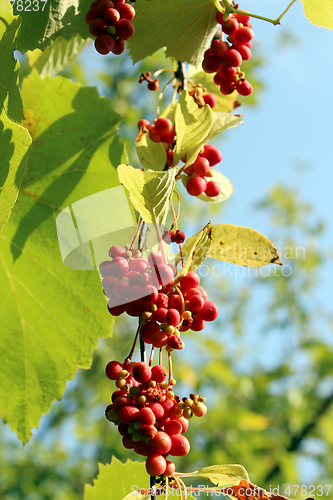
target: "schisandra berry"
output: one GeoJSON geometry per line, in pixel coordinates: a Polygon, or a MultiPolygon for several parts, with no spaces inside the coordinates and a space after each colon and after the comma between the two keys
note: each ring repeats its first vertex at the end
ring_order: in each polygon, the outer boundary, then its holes
{"type": "Polygon", "coordinates": [[[205,189],[205,194],[210,197],[214,197],[219,195],[221,191],[221,187],[217,182],[213,181],[209,181],[207,184],[206,191],[205,189]]]}
{"type": "Polygon", "coordinates": [[[146,363],[142,362],[139,362],[134,365],[133,370],[133,375],[135,379],[136,380],[141,383],[143,383],[147,382],[151,379],[151,375],[152,375],[151,369],[146,363]]]}
{"type": "Polygon", "coordinates": [[[217,101],[215,96],[212,94],[207,94],[202,96],[205,103],[209,105],[212,108],[214,108],[216,104],[217,101]]]}
{"type": "Polygon", "coordinates": [[[207,182],[204,177],[199,176],[195,176],[190,178],[187,183],[186,188],[189,194],[193,196],[198,196],[204,192],[207,186],[207,182]]]}
{"type": "Polygon", "coordinates": [[[146,461],[146,469],[149,475],[154,476],[158,476],[164,473],[167,467],[167,464],[165,459],[161,454],[155,453],[151,453],[148,457],[146,461]]]}

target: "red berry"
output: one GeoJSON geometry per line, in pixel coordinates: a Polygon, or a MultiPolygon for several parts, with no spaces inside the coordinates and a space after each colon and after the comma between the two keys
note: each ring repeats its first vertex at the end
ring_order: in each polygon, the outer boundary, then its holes
{"type": "Polygon", "coordinates": [[[220,185],[216,182],[214,181],[210,181],[207,183],[207,187],[205,191],[205,194],[210,197],[214,197],[220,194],[221,189],[220,185]]]}
{"type": "Polygon", "coordinates": [[[188,307],[190,311],[195,312],[199,311],[203,306],[204,306],[205,302],[202,296],[198,294],[197,294],[193,296],[189,301],[188,307]]]}
{"type": "MultiPolygon", "coordinates": [[[[128,262],[125,258],[121,257],[115,257],[111,263],[110,268],[112,275],[113,276],[117,277],[119,279],[123,278],[129,270],[129,266],[128,262]]],[[[108,36],[110,35],[105,35],[108,36]]]]}
{"type": "Polygon", "coordinates": [[[160,134],[161,140],[163,142],[169,143],[173,143],[175,135],[173,131],[171,130],[162,134],[160,134]]]}
{"type": "Polygon", "coordinates": [[[176,435],[171,436],[171,448],[169,452],[171,456],[184,456],[188,454],[190,450],[190,444],[187,438],[184,436],[176,434],[176,435]]]}
{"type": "Polygon", "coordinates": [[[150,304],[152,303],[156,300],[158,296],[158,292],[156,288],[152,285],[147,285],[143,287],[142,292],[143,300],[148,303],[150,304]]]}
{"type": "Polygon", "coordinates": [[[161,404],[157,403],[150,403],[148,406],[153,412],[157,420],[163,417],[165,413],[165,411],[161,404]]]}
{"type": "Polygon", "coordinates": [[[233,66],[230,66],[226,64],[221,66],[218,74],[224,79],[229,80],[233,80],[233,78],[237,73],[237,67],[233,66]]]}
{"type": "Polygon", "coordinates": [[[176,335],[170,335],[167,340],[167,344],[170,348],[175,349],[181,349],[185,346],[184,345],[180,337],[176,335]]]}
{"type": "Polygon", "coordinates": [[[168,339],[168,335],[161,331],[154,333],[151,338],[151,342],[154,347],[159,348],[164,347],[167,343],[168,339]]]}
{"type": "Polygon", "coordinates": [[[115,25],[117,35],[124,40],[126,40],[130,38],[134,35],[135,30],[134,26],[132,22],[126,19],[122,19],[113,23],[114,27],[115,25]]]}
{"type": "Polygon", "coordinates": [[[142,337],[144,341],[145,342],[151,344],[152,340],[152,336],[155,332],[159,332],[161,331],[159,326],[156,322],[152,321],[149,321],[142,326],[142,337]]]}
{"type": "Polygon", "coordinates": [[[207,411],[207,407],[204,404],[199,402],[199,403],[194,404],[192,408],[192,411],[194,415],[200,417],[205,415],[207,411]]]}
{"type": "Polygon", "coordinates": [[[186,292],[187,291],[192,288],[196,288],[200,283],[200,278],[198,274],[192,271],[189,271],[185,276],[181,278],[180,283],[182,290],[186,292]]]}
{"type": "MultiPolygon", "coordinates": [[[[107,24],[104,19],[98,18],[94,18],[89,25],[89,31],[92,36],[94,36],[98,37],[98,36],[103,34],[106,32],[107,24]]],[[[96,40],[95,42],[95,47],[96,45],[96,40]]]]}
{"type": "Polygon", "coordinates": [[[146,443],[142,441],[140,441],[134,443],[134,451],[139,455],[148,457],[151,453],[149,443],[146,443]]]}
{"type": "Polygon", "coordinates": [[[216,304],[214,302],[210,301],[206,301],[202,309],[199,310],[197,314],[198,314],[198,318],[199,318],[206,321],[213,321],[217,318],[218,314],[218,308],[216,304]]]}
{"type": "Polygon", "coordinates": [[[184,417],[182,416],[175,419],[173,420],[176,420],[180,422],[182,426],[182,430],[181,432],[182,434],[186,432],[188,428],[189,424],[189,421],[184,417]]]}
{"type": "Polygon", "coordinates": [[[251,94],[253,90],[253,88],[251,84],[246,80],[244,80],[238,85],[236,89],[239,94],[245,96],[247,96],[251,94]]]}
{"type": "Polygon", "coordinates": [[[152,369],[152,380],[154,380],[158,383],[160,383],[164,381],[166,379],[167,375],[167,370],[164,366],[160,365],[155,365],[152,369]]]}
{"type": "Polygon", "coordinates": [[[129,263],[129,270],[131,271],[135,271],[139,273],[143,273],[148,267],[148,264],[146,260],[142,258],[135,258],[137,259],[132,259],[129,263]]]}
{"type": "MultiPolygon", "coordinates": [[[[157,91],[159,87],[159,81],[160,80],[156,79],[148,83],[148,89],[152,91],[157,91]]],[[[156,142],[161,142],[159,141],[153,141],[156,142]]]]}
{"type": "Polygon", "coordinates": [[[242,60],[248,60],[250,59],[252,54],[250,49],[247,45],[243,44],[241,45],[235,45],[234,48],[241,54],[242,58],[242,60]]]}
{"type": "Polygon", "coordinates": [[[183,308],[183,305],[181,297],[177,294],[172,294],[174,295],[170,295],[169,300],[169,308],[176,309],[180,312],[182,312],[183,308]]]}
{"type": "Polygon", "coordinates": [[[236,91],[236,83],[232,81],[224,80],[226,81],[222,83],[220,87],[220,91],[223,95],[227,95],[231,94],[235,89],[236,91]]]}
{"type": "Polygon", "coordinates": [[[140,409],[139,413],[137,419],[138,417],[139,422],[146,425],[153,425],[155,422],[156,418],[151,408],[145,407],[140,409]]]}
{"type": "Polygon", "coordinates": [[[211,55],[209,55],[203,59],[202,66],[203,70],[207,73],[212,73],[216,72],[219,68],[221,64],[221,58],[220,60],[217,56],[211,55]]]}
{"type": "Polygon", "coordinates": [[[133,449],[135,444],[131,438],[125,435],[124,437],[123,435],[122,442],[123,446],[127,449],[133,449]]]}
{"type": "MultiPolygon", "coordinates": [[[[167,162],[168,166],[172,167],[174,163],[174,152],[172,151],[167,151],[167,162]]],[[[162,138],[163,140],[163,135],[162,138]]]]}
{"type": "Polygon", "coordinates": [[[205,150],[203,152],[199,154],[200,156],[205,158],[208,160],[211,167],[221,162],[222,158],[222,153],[214,146],[210,144],[206,144],[203,149],[205,150]]]}
{"type": "Polygon", "coordinates": [[[241,62],[242,62],[242,58],[240,54],[237,50],[233,49],[229,49],[227,53],[226,53],[224,57],[224,61],[229,65],[232,66],[236,66],[236,67],[240,66],[241,62]]]}
{"type": "Polygon", "coordinates": [[[206,104],[208,104],[213,109],[216,104],[216,97],[212,94],[205,94],[207,95],[203,95],[203,99],[206,104]]]}
{"type": "Polygon", "coordinates": [[[212,54],[216,56],[221,59],[222,58],[223,58],[229,48],[229,45],[227,43],[220,40],[214,40],[211,45],[211,48],[212,54]]]}
{"type": "Polygon", "coordinates": [[[148,256],[148,263],[151,268],[157,265],[161,265],[164,263],[163,258],[161,254],[156,252],[151,252],[148,256]]]}
{"type": "Polygon", "coordinates": [[[177,434],[180,434],[182,431],[182,425],[178,420],[172,419],[165,424],[164,427],[165,432],[170,436],[177,434]]]}
{"type": "Polygon", "coordinates": [[[133,376],[138,382],[143,383],[148,382],[151,378],[151,369],[146,363],[142,362],[138,362],[134,365],[133,370],[133,376]]]}
{"type": "Polygon", "coordinates": [[[166,322],[168,325],[173,326],[175,327],[179,325],[180,321],[180,314],[178,310],[176,309],[169,309],[166,315],[166,322]]]}
{"type": "Polygon", "coordinates": [[[150,122],[146,119],[142,119],[138,122],[138,126],[139,130],[143,127],[145,127],[149,130],[151,130],[152,126],[150,122]]]}
{"type": "Polygon", "coordinates": [[[139,409],[135,407],[131,406],[125,406],[120,409],[119,414],[119,418],[120,422],[124,424],[128,424],[136,420],[139,413],[139,409]]]}
{"type": "Polygon", "coordinates": [[[114,3],[110,0],[100,0],[97,7],[99,12],[101,16],[104,16],[105,12],[109,9],[114,8],[114,3]]]}
{"type": "Polygon", "coordinates": [[[194,196],[198,196],[202,194],[205,190],[207,186],[207,181],[202,177],[198,176],[194,176],[189,179],[186,185],[187,192],[191,195],[194,196]]]}
{"type": "MultiPolygon", "coordinates": [[[[235,13],[234,16],[238,21],[244,25],[248,24],[250,20],[250,16],[249,16],[242,14],[235,13]]],[[[248,11],[243,11],[246,12],[248,11]]]]}
{"type": "Polygon", "coordinates": [[[167,460],[166,462],[167,466],[163,474],[166,476],[172,476],[175,472],[175,464],[172,462],[167,460]]]}
{"type": "Polygon", "coordinates": [[[205,325],[205,321],[197,316],[198,317],[193,318],[193,320],[191,324],[191,330],[196,331],[200,331],[204,329],[205,325]]]}
{"type": "Polygon", "coordinates": [[[152,451],[158,453],[162,454],[166,454],[170,451],[171,445],[171,439],[169,435],[165,432],[161,431],[158,431],[154,438],[150,441],[150,447],[152,451]]]}
{"type": "Polygon", "coordinates": [[[123,364],[117,361],[110,361],[106,366],[105,372],[106,370],[106,375],[110,380],[114,380],[118,379],[120,373],[123,369],[123,364]]]}
{"type": "Polygon", "coordinates": [[[122,304],[118,306],[112,306],[112,305],[108,303],[108,310],[111,315],[115,316],[119,316],[125,312],[126,308],[126,304],[122,304]]]}
{"type": "Polygon", "coordinates": [[[114,48],[112,49],[112,53],[116,55],[119,55],[123,53],[125,49],[125,44],[123,39],[121,38],[117,39],[119,40],[115,40],[114,48]]]}
{"type": "Polygon", "coordinates": [[[208,171],[210,166],[209,162],[206,158],[198,156],[194,163],[193,164],[193,169],[196,174],[201,175],[205,175],[208,171]]]}
{"type": "Polygon", "coordinates": [[[103,16],[105,21],[109,24],[107,25],[112,25],[121,18],[120,17],[118,10],[117,10],[113,8],[110,8],[106,10],[103,16]]]}
{"type": "Polygon", "coordinates": [[[161,455],[156,453],[151,453],[148,457],[146,461],[146,469],[149,475],[154,476],[158,476],[164,473],[166,469],[167,465],[165,458],[161,455]]]}
{"type": "Polygon", "coordinates": [[[113,245],[109,250],[109,256],[112,258],[119,257],[117,256],[122,256],[125,254],[125,250],[122,246],[118,245],[113,245]]]}
{"type": "Polygon", "coordinates": [[[117,6],[120,16],[121,19],[126,19],[131,21],[135,16],[135,10],[133,6],[127,3],[124,3],[124,4],[117,6]]]}
{"type": "Polygon", "coordinates": [[[222,22],[222,31],[227,34],[233,36],[233,35],[238,28],[239,26],[238,20],[234,18],[230,16],[229,16],[228,20],[222,22]]]}
{"type": "Polygon", "coordinates": [[[161,135],[167,132],[172,131],[172,127],[173,127],[171,120],[170,120],[167,118],[159,118],[155,120],[154,125],[156,132],[161,135]]]}
{"type": "Polygon", "coordinates": [[[237,44],[244,44],[249,42],[249,41],[253,39],[254,35],[254,33],[252,29],[248,27],[243,26],[238,29],[235,33],[233,37],[237,44]]]}
{"type": "Polygon", "coordinates": [[[158,297],[155,302],[155,303],[158,308],[168,308],[168,304],[169,298],[166,294],[159,292],[158,297]]]}
{"type": "Polygon", "coordinates": [[[101,18],[100,14],[99,13],[97,8],[91,8],[87,13],[85,19],[87,24],[89,25],[94,19],[101,18]]]}

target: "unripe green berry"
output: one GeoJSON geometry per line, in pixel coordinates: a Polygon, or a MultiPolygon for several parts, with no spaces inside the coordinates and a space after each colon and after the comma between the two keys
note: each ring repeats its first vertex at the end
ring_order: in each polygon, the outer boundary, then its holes
{"type": "Polygon", "coordinates": [[[180,401],[177,405],[178,408],[180,409],[184,409],[185,407],[185,403],[182,401],[180,401]]]}
{"type": "Polygon", "coordinates": [[[127,431],[129,434],[133,434],[136,430],[134,428],[133,424],[129,424],[127,431]]]}
{"type": "Polygon", "coordinates": [[[186,407],[192,407],[193,403],[193,400],[189,398],[187,398],[184,403],[186,407]]]}
{"type": "Polygon", "coordinates": [[[140,429],[141,425],[142,425],[141,422],[137,421],[136,420],[133,424],[134,429],[136,429],[136,430],[140,429]]]}
{"type": "Polygon", "coordinates": [[[186,407],[188,408],[185,408],[183,412],[183,415],[188,421],[191,417],[192,419],[192,409],[190,407],[186,407]]]}
{"type": "Polygon", "coordinates": [[[120,389],[121,388],[126,384],[126,380],[124,378],[120,378],[118,379],[117,379],[116,383],[116,387],[120,389]]]}
{"type": "Polygon", "coordinates": [[[136,430],[132,436],[132,440],[135,442],[140,441],[142,436],[141,436],[140,432],[137,431],[136,430]]]}
{"type": "Polygon", "coordinates": [[[147,399],[146,396],[142,395],[138,398],[138,403],[143,405],[145,404],[147,399]]]}
{"type": "Polygon", "coordinates": [[[141,389],[140,388],[139,386],[135,386],[131,387],[129,392],[130,392],[131,395],[137,395],[139,394],[141,389]]]}
{"type": "Polygon", "coordinates": [[[106,31],[109,35],[114,36],[116,33],[116,28],[113,26],[108,26],[106,30],[106,31]]]}

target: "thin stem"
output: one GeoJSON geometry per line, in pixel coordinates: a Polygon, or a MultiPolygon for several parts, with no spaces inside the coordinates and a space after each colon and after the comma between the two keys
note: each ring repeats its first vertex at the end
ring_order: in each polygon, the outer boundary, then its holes
{"type": "Polygon", "coordinates": [[[160,111],[160,107],[161,101],[163,97],[163,94],[167,86],[174,80],[174,75],[164,86],[161,91],[159,95],[158,101],[157,112],[157,118],[159,117],[160,111]]]}
{"type": "Polygon", "coordinates": [[[178,201],[178,207],[177,216],[177,220],[179,219],[180,213],[180,198],[178,193],[175,189],[174,192],[176,194],[178,201]]]}
{"type": "Polygon", "coordinates": [[[173,378],[172,367],[172,363],[171,354],[172,353],[168,352],[168,358],[169,374],[169,381],[173,378]]]}
{"type": "Polygon", "coordinates": [[[228,0],[223,0],[224,6],[225,6],[225,10],[222,8],[218,1],[219,0],[215,0],[214,4],[218,10],[224,14],[223,18],[226,20],[230,13],[235,13],[244,15],[272,23],[274,25],[280,25],[280,21],[282,18],[290,8],[296,1],[297,0],[292,0],[292,1],[279,17],[275,20],[273,19],[258,15],[233,8],[231,4],[230,4],[228,0]]]}
{"type": "Polygon", "coordinates": [[[149,367],[151,367],[152,363],[152,361],[154,353],[154,346],[152,346],[149,360],[149,367]]]}
{"type": "Polygon", "coordinates": [[[156,477],[154,476],[150,476],[150,482],[151,496],[151,500],[156,500],[156,490],[155,486],[156,482],[156,477]]]}
{"type": "Polygon", "coordinates": [[[159,355],[159,365],[162,365],[162,348],[160,348],[159,355]]]}
{"type": "Polygon", "coordinates": [[[173,216],[175,228],[177,231],[178,227],[177,222],[179,215],[179,213],[177,217],[176,216],[173,205],[172,201],[170,201],[170,204],[173,216]]]}
{"type": "Polygon", "coordinates": [[[145,363],[146,363],[146,351],[145,344],[142,337],[141,332],[141,327],[140,329],[140,353],[141,361],[145,363]]]}
{"type": "Polygon", "coordinates": [[[141,216],[139,216],[138,223],[135,235],[134,236],[133,240],[131,244],[130,249],[131,250],[133,249],[139,234],[141,226],[143,222],[141,216]]]}
{"type": "Polygon", "coordinates": [[[145,241],[148,228],[147,224],[144,221],[141,226],[141,228],[139,234],[138,248],[141,252],[142,251],[145,241]]]}
{"type": "Polygon", "coordinates": [[[154,79],[155,78],[160,74],[163,72],[170,72],[174,73],[174,70],[169,68],[162,68],[164,69],[157,70],[153,75],[154,79]]]}
{"type": "Polygon", "coordinates": [[[125,358],[131,360],[137,341],[141,328],[142,324],[140,321],[135,335],[135,336],[133,344],[130,352],[127,358],[125,358]]]}

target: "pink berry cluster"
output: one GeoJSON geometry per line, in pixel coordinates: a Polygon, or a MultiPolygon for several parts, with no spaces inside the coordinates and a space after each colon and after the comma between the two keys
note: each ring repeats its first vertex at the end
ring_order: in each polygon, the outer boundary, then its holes
{"type": "Polygon", "coordinates": [[[206,292],[200,285],[200,278],[196,272],[189,272],[179,280],[179,284],[173,285],[176,268],[171,264],[164,264],[162,254],[155,252],[149,254],[147,260],[143,259],[139,250],[130,250],[114,244],[109,250],[109,254],[112,260],[102,262],[99,267],[100,272],[103,277],[102,283],[105,295],[109,298],[108,307],[109,313],[116,317],[125,312],[130,316],[139,317],[142,324],[141,335],[144,342],[156,348],[166,347],[167,351],[184,349],[184,344],[179,333],[189,330],[200,331],[205,327],[205,321],[214,321],[218,315],[218,309],[215,303],[209,300],[206,292]]]}
{"type": "Polygon", "coordinates": [[[225,95],[231,94],[235,89],[240,95],[247,96],[253,92],[253,86],[245,79],[245,75],[240,68],[242,61],[250,59],[251,55],[252,40],[254,35],[250,21],[250,17],[243,14],[231,13],[226,21],[223,20],[223,13],[217,11],[216,16],[216,20],[221,26],[224,33],[228,35],[227,41],[217,40],[213,41],[210,48],[205,52],[202,66],[205,72],[210,73],[216,73],[214,76],[214,83],[220,87],[220,92],[225,95]]]}
{"type": "Polygon", "coordinates": [[[121,54],[125,48],[125,41],[134,35],[135,29],[132,21],[135,16],[135,8],[124,0],[96,0],[90,5],[90,9],[86,15],[86,21],[89,26],[89,31],[92,36],[96,36],[95,45],[96,50],[101,54],[105,55],[111,52],[117,55],[121,54]]]}
{"type": "Polygon", "coordinates": [[[131,362],[128,358],[123,364],[117,361],[110,361],[106,367],[106,374],[109,379],[115,381],[117,389],[113,393],[111,397],[112,403],[107,406],[105,414],[107,419],[117,425],[125,448],[132,449],[138,454],[146,457],[146,470],[152,476],[172,476],[176,470],[173,461],[167,460],[167,456],[185,456],[190,451],[190,444],[187,438],[182,435],[188,428],[190,418],[194,415],[200,417],[206,414],[207,408],[204,403],[205,398],[192,394],[187,398],[181,399],[172,391],[176,381],[170,377],[167,383],[167,369],[161,365],[150,366],[144,362],[131,362]]]}
{"type": "MultiPolygon", "coordinates": [[[[195,161],[190,165],[185,168],[185,172],[189,175],[189,179],[187,181],[186,188],[188,193],[193,196],[198,196],[204,193],[210,197],[218,196],[221,190],[220,185],[216,182],[208,179],[211,175],[209,168],[214,166],[222,160],[222,153],[214,146],[207,143],[199,153],[195,161]]],[[[182,160],[186,162],[186,157],[182,160]]]]}
{"type": "MultiPolygon", "coordinates": [[[[210,179],[211,175],[209,168],[219,163],[222,159],[222,153],[214,146],[210,144],[206,144],[198,155],[194,163],[186,167],[185,171],[190,177],[187,182],[186,187],[189,194],[193,196],[198,196],[204,193],[210,197],[218,196],[221,190],[220,184],[210,179]]],[[[154,142],[163,142],[166,148],[167,160],[167,165],[171,167],[174,166],[174,149],[176,138],[176,131],[171,121],[167,118],[159,118],[155,120],[153,125],[146,119],[142,119],[138,122],[138,126],[140,133],[149,131],[149,138],[154,142]]],[[[210,96],[207,101],[213,101],[210,96]]],[[[186,162],[186,156],[181,160],[186,162]]]]}

